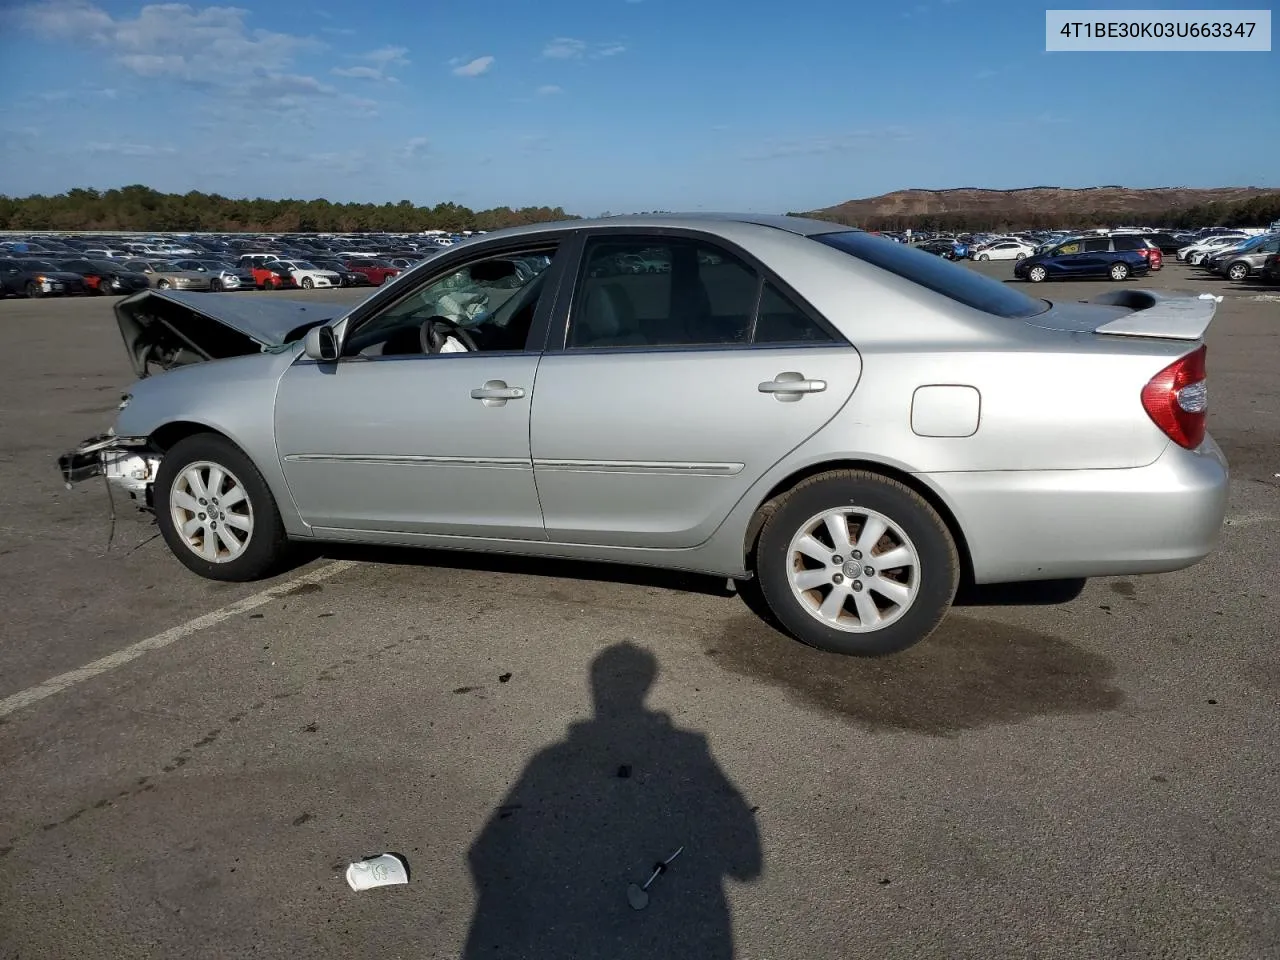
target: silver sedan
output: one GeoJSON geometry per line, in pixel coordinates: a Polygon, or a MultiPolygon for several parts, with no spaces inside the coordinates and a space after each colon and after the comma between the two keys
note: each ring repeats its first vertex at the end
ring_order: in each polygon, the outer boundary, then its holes
{"type": "Polygon", "coordinates": [[[1217,306],[1213,297],[1121,289],[1088,302],[1047,302],[926,253],[830,223],[783,217],[665,216],[580,221],[507,230],[437,253],[354,308],[147,291],[118,303],[117,316],[137,374],[112,431],[64,455],[61,470],[69,482],[104,473],[153,511],[171,549],[186,567],[207,578],[250,581],[276,570],[291,542],[356,541],[655,565],[734,577],[765,600],[781,625],[805,643],[848,654],[894,653],[928,636],[944,617],[960,584],[1163,572],[1195,564],[1214,549],[1225,514],[1228,465],[1206,430],[1205,332],[1217,306]]]}

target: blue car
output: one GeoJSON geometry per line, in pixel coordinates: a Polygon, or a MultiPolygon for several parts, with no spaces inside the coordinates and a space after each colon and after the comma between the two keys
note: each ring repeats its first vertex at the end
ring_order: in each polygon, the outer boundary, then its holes
{"type": "Polygon", "coordinates": [[[1118,244],[1109,236],[1072,238],[1057,244],[1045,252],[1031,255],[1017,262],[1014,269],[1015,277],[1037,283],[1049,279],[1086,278],[1107,277],[1116,281],[1123,281],[1132,276],[1141,276],[1150,272],[1150,264],[1143,254],[1133,249],[1116,249],[1129,244],[1118,244]]]}

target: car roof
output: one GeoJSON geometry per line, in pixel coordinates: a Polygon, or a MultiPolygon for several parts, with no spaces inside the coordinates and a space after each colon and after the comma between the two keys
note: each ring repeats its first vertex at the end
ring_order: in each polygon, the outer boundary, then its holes
{"type": "Polygon", "coordinates": [[[499,236],[508,237],[603,227],[628,227],[640,229],[660,229],[665,228],[706,229],[710,232],[716,232],[718,227],[731,223],[755,225],[772,228],[803,236],[814,236],[858,229],[836,223],[808,218],[779,215],[740,213],[665,213],[661,214],[633,214],[586,219],[557,221],[503,229],[486,234],[484,239],[489,240],[499,236]]]}

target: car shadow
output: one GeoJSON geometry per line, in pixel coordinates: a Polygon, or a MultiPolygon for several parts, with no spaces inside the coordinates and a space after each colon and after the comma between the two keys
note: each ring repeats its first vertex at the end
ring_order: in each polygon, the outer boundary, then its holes
{"type": "Polygon", "coordinates": [[[720,597],[731,597],[734,592],[729,586],[728,578],[657,568],[578,560],[377,545],[327,544],[301,551],[293,565],[298,566],[317,558],[384,564],[498,573],[559,579],[568,579],[661,588],[720,597]]]}
{"type": "Polygon", "coordinates": [[[763,873],[763,851],[754,809],[716,762],[705,734],[675,726],[669,715],[651,710],[644,703],[659,671],[653,653],[627,641],[605,648],[589,666],[594,715],[570,725],[565,737],[535,754],[506,795],[498,801],[467,854],[477,900],[462,956],[466,960],[500,957],[663,959],[678,957],[717,960],[734,956],[731,912],[724,888],[725,878],[751,882],[763,873]],[[640,889],[658,872],[647,892],[640,889]]]}

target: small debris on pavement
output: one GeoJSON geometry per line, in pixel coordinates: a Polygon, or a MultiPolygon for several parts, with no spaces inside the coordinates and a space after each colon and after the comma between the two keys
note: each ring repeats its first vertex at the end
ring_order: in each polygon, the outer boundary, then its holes
{"type": "Polygon", "coordinates": [[[632,770],[631,766],[625,764],[618,767],[616,774],[617,778],[625,779],[630,778],[632,770]]]}
{"type": "Polygon", "coordinates": [[[643,910],[649,903],[648,889],[659,876],[667,871],[670,864],[683,853],[683,845],[664,861],[655,864],[651,875],[643,885],[629,884],[627,891],[627,896],[630,906],[635,910],[643,910]]]}
{"type": "Polygon", "coordinates": [[[508,672],[503,674],[498,677],[499,682],[504,684],[510,681],[513,675],[512,673],[508,672]]]}
{"type": "Polygon", "coordinates": [[[378,856],[351,863],[346,869],[346,880],[353,891],[360,891],[374,887],[401,884],[407,884],[409,880],[407,863],[400,857],[389,852],[378,856]]]}

